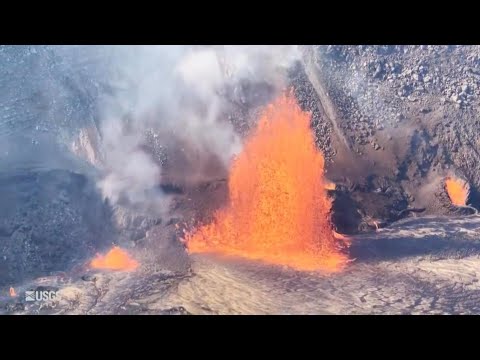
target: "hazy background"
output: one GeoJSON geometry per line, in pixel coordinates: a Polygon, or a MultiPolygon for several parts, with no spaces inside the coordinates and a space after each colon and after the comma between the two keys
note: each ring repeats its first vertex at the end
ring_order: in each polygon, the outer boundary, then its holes
{"type": "Polygon", "coordinates": [[[0,94],[0,171],[7,172],[17,169],[48,168],[65,168],[77,171],[91,171],[90,165],[94,165],[98,185],[104,196],[114,203],[120,201],[163,211],[168,201],[161,191],[151,191],[161,178],[161,166],[144,147],[146,134],[159,145],[175,142],[187,146],[195,156],[197,174],[189,175],[202,177],[206,167],[201,165],[202,159],[214,156],[226,167],[233,155],[241,149],[241,140],[223,116],[228,110],[225,88],[234,89],[234,97],[237,84],[247,81],[264,82],[279,90],[284,87],[285,71],[300,56],[296,46],[0,46],[0,87],[4,90],[0,94]]]}

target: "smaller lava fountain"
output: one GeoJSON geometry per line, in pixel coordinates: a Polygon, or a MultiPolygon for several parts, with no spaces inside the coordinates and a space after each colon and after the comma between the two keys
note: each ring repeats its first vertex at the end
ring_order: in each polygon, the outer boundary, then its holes
{"type": "Polygon", "coordinates": [[[451,201],[453,205],[457,206],[462,207],[466,206],[470,192],[470,188],[468,183],[462,179],[449,177],[445,180],[445,184],[446,190],[451,201]]]}
{"type": "Polygon", "coordinates": [[[115,245],[106,255],[97,254],[95,258],[91,261],[90,266],[95,269],[104,269],[122,271],[129,271],[134,270],[140,265],[137,261],[131,258],[127,251],[115,245]]]}
{"type": "Polygon", "coordinates": [[[12,287],[10,287],[9,291],[10,297],[16,297],[17,295],[14,288],[12,287]]]}

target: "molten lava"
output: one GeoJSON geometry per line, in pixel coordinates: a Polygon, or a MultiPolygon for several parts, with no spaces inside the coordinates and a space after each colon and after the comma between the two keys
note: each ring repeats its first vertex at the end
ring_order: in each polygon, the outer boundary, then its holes
{"type": "Polygon", "coordinates": [[[332,202],[327,196],[327,188],[332,186],[324,180],[324,158],[315,145],[314,138],[310,128],[310,113],[302,112],[292,95],[283,95],[265,109],[256,129],[246,142],[243,151],[234,161],[230,170],[229,183],[229,206],[215,213],[213,222],[186,234],[185,240],[189,253],[211,252],[263,261],[268,263],[288,266],[298,270],[319,270],[334,271],[341,270],[348,260],[347,256],[341,252],[341,245],[346,243],[334,237],[329,217],[332,202]]]}
{"type": "Polygon", "coordinates": [[[461,179],[455,178],[447,178],[445,182],[446,190],[451,201],[453,205],[460,206],[466,206],[469,196],[470,188],[467,182],[461,179]]]}
{"type": "Polygon", "coordinates": [[[125,250],[118,247],[119,246],[115,246],[105,255],[97,254],[95,258],[91,261],[90,266],[96,269],[103,269],[125,271],[135,270],[139,265],[137,261],[131,258],[129,254],[125,250]]]}
{"type": "Polygon", "coordinates": [[[326,190],[335,190],[336,188],[336,184],[332,182],[325,181],[325,185],[324,185],[326,190]]]}
{"type": "Polygon", "coordinates": [[[12,287],[10,287],[9,291],[10,297],[16,297],[17,295],[14,288],[12,287]]]}

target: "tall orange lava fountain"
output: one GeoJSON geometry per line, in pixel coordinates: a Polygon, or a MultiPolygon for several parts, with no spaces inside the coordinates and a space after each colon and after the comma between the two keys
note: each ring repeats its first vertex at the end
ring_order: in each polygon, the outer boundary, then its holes
{"type": "Polygon", "coordinates": [[[242,153],[235,159],[230,170],[229,183],[229,205],[215,214],[214,221],[186,235],[185,240],[190,253],[212,252],[258,260],[268,263],[288,266],[298,270],[319,270],[334,271],[341,270],[347,261],[347,256],[340,249],[342,241],[334,237],[329,217],[331,202],[326,193],[327,184],[323,177],[324,167],[324,159],[321,153],[317,150],[310,127],[310,114],[302,111],[292,95],[283,95],[265,109],[256,129],[246,142],[242,153]]]}
{"type": "Polygon", "coordinates": [[[116,246],[115,246],[105,255],[97,254],[95,258],[91,261],[90,266],[96,269],[103,269],[125,271],[135,270],[139,266],[138,262],[130,257],[128,253],[124,250],[116,246]]]}

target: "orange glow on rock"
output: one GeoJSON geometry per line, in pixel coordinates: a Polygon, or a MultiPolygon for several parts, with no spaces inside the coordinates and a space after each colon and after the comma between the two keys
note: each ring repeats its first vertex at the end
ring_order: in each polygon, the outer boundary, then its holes
{"type": "Polygon", "coordinates": [[[115,245],[106,255],[97,254],[95,258],[91,261],[90,266],[95,269],[104,269],[122,271],[129,271],[134,270],[138,267],[139,263],[135,260],[131,258],[127,251],[115,245]]]}

